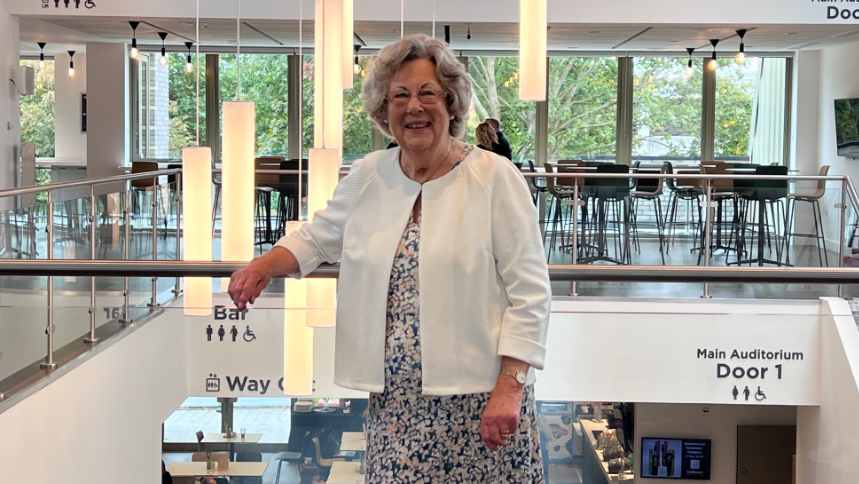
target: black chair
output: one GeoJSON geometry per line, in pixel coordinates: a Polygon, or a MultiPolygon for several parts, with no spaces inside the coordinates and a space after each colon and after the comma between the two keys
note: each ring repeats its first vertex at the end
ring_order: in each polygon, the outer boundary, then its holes
{"type": "MultiPolygon", "coordinates": [[[[655,220],[659,243],[659,248],[662,259],[662,264],[665,265],[664,249],[663,240],[663,231],[664,223],[661,202],[661,197],[663,193],[664,183],[665,178],[657,179],[641,179],[635,178],[634,191],[631,192],[633,206],[632,213],[632,223],[635,243],[639,253],[641,252],[640,245],[640,237],[638,227],[638,215],[639,200],[652,202],[655,216],[655,220]]],[[[664,163],[657,173],[663,174],[667,173],[667,167],[664,163]]],[[[650,170],[638,170],[637,173],[655,173],[658,171],[650,168],[650,170]]],[[[640,162],[636,162],[634,166],[640,168],[640,162]]]]}
{"type": "MultiPolygon", "coordinates": [[[[547,193],[547,188],[545,180],[541,183],[539,182],[537,177],[528,177],[527,179],[532,193],[535,207],[539,198],[539,193],[547,193]]],[[[533,160],[527,160],[528,168],[531,173],[536,173],[536,169],[533,160]]]]}
{"type": "MultiPolygon", "coordinates": [[[[279,197],[278,210],[278,219],[277,232],[279,236],[284,234],[287,221],[299,220],[301,203],[298,199],[299,193],[298,186],[299,174],[280,174],[278,186],[279,197]]],[[[282,161],[279,166],[279,170],[290,170],[295,171],[299,170],[299,159],[291,159],[282,161]]],[[[301,193],[302,197],[307,197],[307,177],[305,174],[302,178],[302,188],[301,193]]],[[[303,159],[300,164],[301,168],[306,171],[308,168],[308,159],[303,159]]]]}
{"type": "MultiPolygon", "coordinates": [[[[586,178],[583,189],[589,200],[593,200],[593,209],[596,214],[592,217],[593,223],[591,235],[585,243],[584,248],[588,254],[579,263],[592,263],[598,261],[604,261],[619,264],[631,264],[630,247],[630,178],[586,178]],[[616,236],[614,240],[615,252],[615,257],[610,256],[608,248],[608,233],[613,222],[616,236]],[[609,220],[613,212],[614,220],[609,220]]],[[[588,162],[585,166],[596,167],[597,173],[614,174],[629,173],[629,165],[588,162]]]]}
{"type": "MultiPolygon", "coordinates": [[[[788,193],[788,180],[754,180],[735,180],[735,189],[743,200],[743,205],[738,245],[743,248],[738,253],[744,250],[746,244],[745,239],[749,225],[757,225],[756,231],[758,247],[756,257],[743,260],[738,256],[737,265],[748,264],[756,264],[760,266],[767,264],[782,265],[781,260],[782,246],[784,237],[779,241],[779,229],[778,222],[779,218],[785,223],[785,215],[782,200],[786,198],[788,193]],[[765,259],[764,254],[764,242],[772,251],[772,241],[773,237],[775,241],[776,259],[765,259]],[[770,231],[770,216],[772,220],[773,231],[770,231]],[[738,182],[750,182],[751,187],[746,187],[746,183],[738,182]],[[756,215],[757,223],[752,219],[756,215]],[[767,205],[770,209],[769,215],[767,211],[767,205]]],[[[755,166],[755,175],[787,175],[789,169],[785,166],[776,166],[755,166]]],[[[754,231],[750,243],[754,243],[754,231]]]]}
{"type": "MultiPolygon", "coordinates": [[[[692,226],[693,232],[693,240],[698,237],[698,230],[701,226],[702,217],[700,198],[702,192],[700,182],[696,180],[686,181],[667,177],[665,184],[671,192],[671,196],[668,200],[668,215],[665,220],[666,232],[666,243],[670,238],[670,243],[666,244],[665,253],[669,252],[674,241],[677,236],[677,226],[682,225],[687,227],[692,226]],[[677,218],[681,201],[685,202],[688,208],[686,221],[678,222],[677,218]],[[692,220],[692,204],[698,207],[698,220],[692,220]]],[[[670,162],[666,162],[666,173],[689,174],[698,174],[701,170],[694,171],[690,170],[679,170],[675,171],[670,162]]]]}

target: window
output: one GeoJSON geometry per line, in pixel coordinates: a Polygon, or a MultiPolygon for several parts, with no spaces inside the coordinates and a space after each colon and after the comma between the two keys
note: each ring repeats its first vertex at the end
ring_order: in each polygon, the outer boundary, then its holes
{"type": "MultiPolygon", "coordinates": [[[[167,159],[180,158],[182,148],[195,145],[196,135],[196,73],[186,71],[187,58],[186,54],[168,54],[169,63],[166,68],[159,63],[160,53],[142,52],[136,64],[134,86],[135,120],[134,155],[135,159],[167,159]]],[[[200,62],[201,75],[200,92],[200,144],[205,145],[205,57],[201,55],[200,62]]]]}
{"type": "Polygon", "coordinates": [[[616,58],[550,57],[549,62],[549,85],[548,90],[549,108],[547,156],[549,161],[564,159],[614,159],[616,142],[617,88],[618,62],[616,58]]]}
{"type": "Polygon", "coordinates": [[[472,82],[474,94],[467,127],[467,139],[469,143],[476,144],[475,132],[477,125],[487,118],[494,118],[500,120],[503,133],[511,144],[514,162],[534,159],[535,143],[536,110],[534,102],[523,102],[518,99],[519,78],[518,73],[519,62],[516,57],[481,57],[468,57],[468,72],[472,82]]]}
{"type": "Polygon", "coordinates": [[[364,110],[362,93],[363,87],[363,82],[370,59],[366,57],[359,57],[360,71],[353,76],[353,88],[344,90],[344,108],[343,129],[344,133],[343,146],[343,160],[345,165],[362,158],[371,151],[372,124],[368,115],[364,110]]]}
{"type": "MultiPolygon", "coordinates": [[[[241,54],[241,88],[242,101],[255,102],[256,134],[256,152],[260,155],[288,156],[288,56],[279,54],[241,54]]],[[[220,54],[219,59],[219,85],[221,101],[231,101],[237,99],[237,66],[235,54],[220,54]]]]}
{"type": "Polygon", "coordinates": [[[664,57],[641,57],[635,59],[633,97],[633,159],[646,160],[700,161],[703,82],[701,61],[695,58],[692,71],[687,71],[688,58],[664,57]]]}
{"type": "Polygon", "coordinates": [[[784,151],[786,59],[749,57],[744,64],[737,64],[732,60],[722,60],[717,71],[715,141],[715,156],[721,160],[751,160],[757,164],[784,163],[784,151]]]}
{"type": "Polygon", "coordinates": [[[33,96],[24,96],[20,97],[21,121],[21,143],[31,142],[35,144],[37,157],[55,157],[55,130],[54,121],[55,107],[54,103],[55,99],[54,80],[55,64],[53,60],[46,60],[43,68],[39,69],[39,60],[21,60],[21,66],[32,66],[35,70],[35,90],[33,96]]]}

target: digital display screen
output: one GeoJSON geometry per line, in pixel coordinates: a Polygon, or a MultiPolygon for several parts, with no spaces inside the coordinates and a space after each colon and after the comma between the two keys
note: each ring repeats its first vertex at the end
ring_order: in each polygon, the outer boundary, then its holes
{"type": "Polygon", "coordinates": [[[639,459],[641,463],[641,477],[646,478],[680,479],[695,480],[710,480],[711,441],[702,439],[676,439],[654,438],[642,438],[641,455],[639,459]]]}

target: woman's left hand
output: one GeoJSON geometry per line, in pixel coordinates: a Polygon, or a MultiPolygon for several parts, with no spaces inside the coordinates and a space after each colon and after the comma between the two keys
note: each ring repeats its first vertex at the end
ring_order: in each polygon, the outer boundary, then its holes
{"type": "Polygon", "coordinates": [[[480,429],[482,439],[489,448],[494,451],[505,445],[509,437],[517,431],[523,396],[524,388],[517,385],[511,379],[510,383],[500,381],[492,392],[488,403],[482,415],[480,429]]]}

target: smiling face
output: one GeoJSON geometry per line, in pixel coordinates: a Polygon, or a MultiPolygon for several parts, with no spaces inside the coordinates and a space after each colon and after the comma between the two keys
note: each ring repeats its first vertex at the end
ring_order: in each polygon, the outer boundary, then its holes
{"type": "Polygon", "coordinates": [[[423,151],[437,147],[441,143],[450,139],[449,129],[451,117],[445,99],[440,97],[434,102],[424,105],[418,98],[417,93],[432,91],[440,93],[444,92],[436,74],[436,67],[432,61],[424,58],[403,63],[391,81],[387,97],[391,100],[396,93],[411,92],[411,98],[406,105],[400,106],[389,100],[387,107],[388,126],[399,145],[405,151],[423,151]]]}

